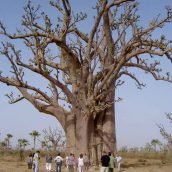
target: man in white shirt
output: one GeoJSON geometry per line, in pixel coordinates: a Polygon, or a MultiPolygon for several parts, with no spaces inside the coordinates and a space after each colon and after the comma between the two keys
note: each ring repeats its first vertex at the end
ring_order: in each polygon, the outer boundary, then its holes
{"type": "Polygon", "coordinates": [[[39,172],[39,158],[40,160],[39,153],[41,152],[37,151],[34,155],[33,159],[34,167],[34,172],[39,172]]]}
{"type": "Polygon", "coordinates": [[[121,156],[117,154],[115,160],[116,158],[117,166],[118,171],[120,171],[121,168],[122,158],[121,156]]]}
{"type": "Polygon", "coordinates": [[[56,167],[56,172],[61,172],[61,168],[63,159],[60,155],[60,154],[59,152],[56,158],[55,157],[56,167]]]}

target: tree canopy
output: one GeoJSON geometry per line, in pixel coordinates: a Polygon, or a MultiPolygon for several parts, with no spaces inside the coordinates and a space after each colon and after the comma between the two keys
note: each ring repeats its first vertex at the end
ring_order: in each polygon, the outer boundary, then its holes
{"type": "Polygon", "coordinates": [[[123,76],[127,77],[133,80],[139,88],[145,86],[137,75],[137,71],[140,70],[149,74],[156,80],[162,80],[172,83],[172,78],[170,72],[163,72],[161,61],[167,59],[171,64],[172,60],[172,41],[167,38],[165,34],[157,38],[151,35],[158,29],[162,29],[164,26],[172,21],[172,12],[170,7],[166,7],[166,14],[163,16],[157,16],[149,22],[148,26],[141,26],[139,22],[140,18],[137,12],[139,5],[136,0],[100,0],[96,2],[94,7],[95,15],[89,31],[84,32],[81,28],[80,22],[88,22],[86,13],[76,13],[72,10],[70,2],[67,0],[55,1],[50,1],[50,6],[56,10],[55,23],[52,17],[41,11],[40,6],[33,7],[30,0],[24,8],[24,14],[21,21],[21,27],[14,33],[10,33],[3,23],[0,21],[0,34],[8,38],[10,40],[2,43],[0,51],[2,56],[7,59],[11,68],[6,74],[1,70],[0,77],[0,81],[19,90],[20,94],[17,98],[13,93],[7,95],[10,99],[10,103],[15,103],[26,98],[35,108],[42,112],[55,116],[62,126],[66,133],[71,133],[67,137],[71,145],[69,147],[77,147],[81,145],[85,148],[79,150],[88,151],[88,147],[94,147],[100,145],[110,149],[115,142],[114,125],[115,127],[114,116],[115,90],[124,83],[123,76]],[[29,81],[31,73],[39,78],[43,78],[45,82],[46,87],[42,88],[42,83],[34,83],[29,81]],[[23,53],[22,49],[16,49],[15,42],[19,40],[22,41],[24,48],[25,46],[30,53],[23,53]],[[69,140],[73,137],[77,139],[74,141],[69,140]],[[86,143],[83,138],[87,138],[86,143]],[[85,143],[85,147],[81,144],[85,143]]]}

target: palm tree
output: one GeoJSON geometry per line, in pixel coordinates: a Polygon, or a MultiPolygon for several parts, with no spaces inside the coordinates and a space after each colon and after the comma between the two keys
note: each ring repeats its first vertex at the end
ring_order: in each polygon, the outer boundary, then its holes
{"type": "Polygon", "coordinates": [[[8,133],[7,136],[6,140],[7,142],[7,146],[9,149],[10,145],[10,140],[13,136],[13,135],[8,133]]]}
{"type": "Polygon", "coordinates": [[[34,130],[30,133],[29,133],[32,138],[33,136],[34,145],[34,149],[35,151],[36,142],[36,138],[40,136],[41,135],[38,131],[34,130]]]}
{"type": "Polygon", "coordinates": [[[20,150],[23,146],[24,150],[26,146],[30,144],[29,143],[26,139],[18,139],[18,147],[20,150]]]}
{"type": "Polygon", "coordinates": [[[22,147],[22,139],[18,139],[18,148],[21,149],[22,147]]]}
{"type": "Polygon", "coordinates": [[[157,145],[161,145],[161,142],[157,139],[153,139],[151,142],[151,143],[154,148],[155,152],[157,151],[157,145]]]}

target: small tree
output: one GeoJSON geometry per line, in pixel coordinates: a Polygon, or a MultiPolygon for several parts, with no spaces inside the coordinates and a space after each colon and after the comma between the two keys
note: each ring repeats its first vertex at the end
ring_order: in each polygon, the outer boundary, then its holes
{"type": "Polygon", "coordinates": [[[5,139],[7,143],[7,147],[10,148],[10,139],[14,136],[11,134],[7,134],[7,135],[6,139],[5,139]]]}
{"type": "Polygon", "coordinates": [[[50,127],[47,129],[43,129],[43,137],[44,141],[46,144],[47,145],[51,145],[54,151],[58,149],[59,150],[64,149],[64,145],[66,145],[65,142],[66,144],[65,139],[65,137],[62,131],[56,128],[57,129],[53,129],[50,127]]]}
{"type": "Polygon", "coordinates": [[[149,152],[153,151],[152,145],[150,143],[146,143],[145,147],[144,147],[143,151],[149,152]]]}
{"type": "Polygon", "coordinates": [[[23,149],[21,148],[25,149],[26,146],[30,144],[29,143],[28,140],[24,139],[18,139],[18,149],[23,149]]]}
{"type": "Polygon", "coordinates": [[[4,141],[0,142],[1,149],[2,148],[7,148],[7,144],[6,141],[4,141]]]}
{"type": "Polygon", "coordinates": [[[47,145],[45,141],[41,141],[41,147],[43,150],[46,146],[47,148],[47,145]]]}
{"type": "Polygon", "coordinates": [[[40,136],[41,135],[38,131],[34,130],[30,133],[29,133],[31,137],[33,137],[34,146],[34,150],[35,150],[36,144],[36,138],[40,136]]]}
{"type": "Polygon", "coordinates": [[[155,153],[157,150],[157,146],[160,146],[161,144],[161,142],[157,139],[153,139],[151,142],[151,144],[154,148],[155,153]]]}
{"type": "MultiPolygon", "coordinates": [[[[168,145],[164,146],[170,150],[172,150],[172,135],[166,131],[166,130],[162,124],[159,124],[158,126],[160,130],[160,132],[163,137],[167,142],[167,144],[168,145]]],[[[166,115],[167,121],[168,119],[171,124],[172,122],[172,113],[167,113],[166,115]]]]}

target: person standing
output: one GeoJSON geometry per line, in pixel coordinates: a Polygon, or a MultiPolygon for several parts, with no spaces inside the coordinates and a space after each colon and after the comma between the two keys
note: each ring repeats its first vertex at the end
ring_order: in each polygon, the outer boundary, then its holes
{"type": "Polygon", "coordinates": [[[46,168],[47,172],[50,172],[51,171],[52,157],[48,152],[48,155],[46,157],[46,168]]]}
{"type": "Polygon", "coordinates": [[[27,161],[28,169],[32,169],[33,160],[33,156],[32,153],[30,153],[27,159],[27,161]]]}
{"type": "Polygon", "coordinates": [[[109,168],[109,164],[110,158],[107,154],[106,151],[103,151],[103,154],[101,158],[101,165],[102,165],[100,169],[100,172],[108,172],[109,168]]]}
{"type": "Polygon", "coordinates": [[[85,152],[84,158],[84,162],[85,170],[87,171],[89,168],[89,159],[86,153],[85,152]]]}
{"type": "Polygon", "coordinates": [[[39,153],[41,152],[37,151],[36,150],[36,154],[35,152],[33,159],[34,165],[34,172],[39,172],[39,162],[40,158],[39,153]]]}
{"type": "Polygon", "coordinates": [[[74,159],[74,172],[75,170],[76,168],[77,170],[77,164],[78,160],[75,155],[76,154],[72,154],[72,155],[74,159]]]}
{"type": "Polygon", "coordinates": [[[78,159],[78,172],[84,172],[84,163],[83,154],[81,153],[78,159]]]}
{"type": "Polygon", "coordinates": [[[59,154],[55,157],[56,167],[56,172],[61,172],[61,168],[63,159],[60,155],[60,153],[57,153],[59,154]]]}
{"type": "Polygon", "coordinates": [[[109,158],[110,156],[109,167],[109,172],[113,172],[114,167],[115,159],[112,155],[110,151],[108,154],[109,158]]]}
{"type": "Polygon", "coordinates": [[[122,157],[118,154],[117,153],[115,160],[116,158],[117,168],[119,172],[121,169],[122,157]]]}
{"type": "Polygon", "coordinates": [[[74,158],[73,154],[71,153],[68,157],[67,164],[68,168],[68,172],[74,172],[75,159],[74,158]]]}
{"type": "Polygon", "coordinates": [[[66,168],[67,172],[68,172],[68,159],[69,155],[67,155],[66,158],[66,168]]]}

